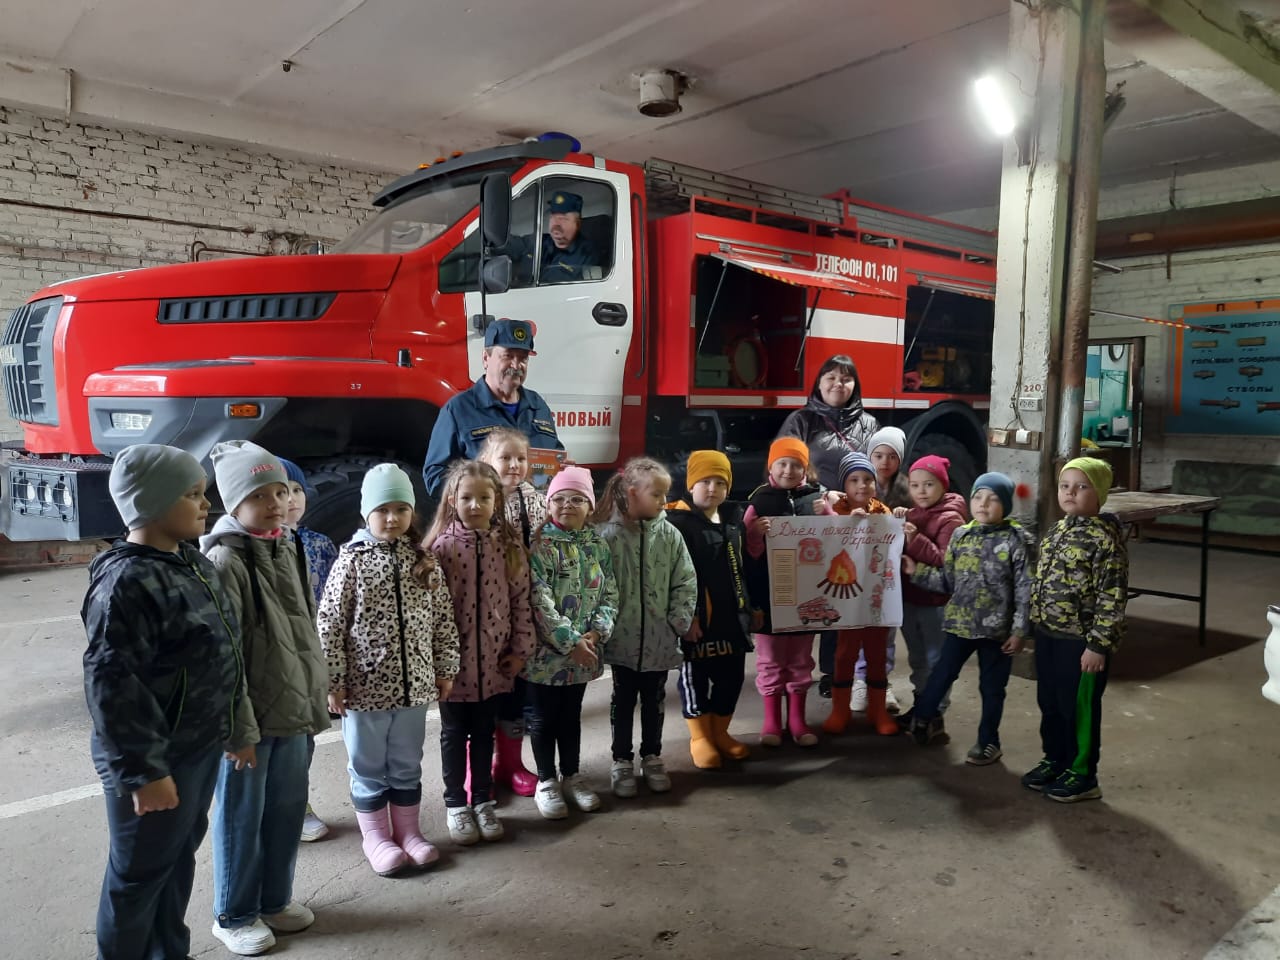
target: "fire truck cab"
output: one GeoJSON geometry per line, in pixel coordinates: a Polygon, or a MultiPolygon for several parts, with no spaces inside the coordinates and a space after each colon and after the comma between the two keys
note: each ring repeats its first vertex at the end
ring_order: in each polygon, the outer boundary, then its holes
{"type": "Polygon", "coordinates": [[[763,453],[785,414],[803,405],[818,368],[831,354],[848,353],[858,365],[865,407],[884,423],[900,423],[908,431],[909,457],[928,451],[950,456],[958,489],[985,463],[995,241],[991,234],[858,203],[847,196],[811,197],[656,160],[640,166],[571,151],[570,141],[554,137],[457,156],[397,179],[374,200],[377,214],[324,256],[261,257],[150,268],[67,281],[40,290],[10,318],[0,342],[0,366],[8,408],[25,433],[0,464],[0,532],[15,540],[71,540],[116,535],[121,526],[105,490],[110,457],[133,442],[178,444],[203,459],[220,439],[249,438],[302,464],[315,488],[307,523],[341,537],[356,525],[359,478],[378,459],[396,459],[417,477],[437,410],[480,376],[485,326],[497,316],[532,320],[537,351],[527,383],[547,399],[570,459],[604,468],[645,452],[679,465],[690,449],[713,446],[729,451],[748,490],[763,472],[763,453]],[[493,172],[510,178],[511,284],[481,305],[480,183],[493,172]],[[548,201],[567,192],[581,198],[580,235],[595,254],[571,282],[543,268],[548,201]]]}

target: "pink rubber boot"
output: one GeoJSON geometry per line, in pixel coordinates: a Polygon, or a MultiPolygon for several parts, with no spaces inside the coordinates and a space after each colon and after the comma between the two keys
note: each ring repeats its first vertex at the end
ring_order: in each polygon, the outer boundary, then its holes
{"type": "Polygon", "coordinates": [[[780,746],[782,737],[782,694],[774,694],[764,696],[764,717],[760,737],[761,744],[765,746],[780,746]]]}
{"type": "Polygon", "coordinates": [[[807,690],[788,693],[788,729],[794,742],[799,746],[807,747],[816,745],[819,740],[807,725],[805,718],[805,707],[807,690]]]}
{"type": "Polygon", "coordinates": [[[362,846],[366,857],[375,873],[381,876],[392,876],[407,866],[410,860],[405,853],[392,839],[387,807],[371,812],[356,811],[356,816],[363,838],[362,846]]]}
{"type": "Polygon", "coordinates": [[[392,829],[392,838],[408,857],[416,867],[424,867],[436,861],[439,855],[437,849],[425,839],[420,830],[420,804],[402,806],[393,804],[389,806],[392,829]]]}
{"type": "Polygon", "coordinates": [[[495,731],[495,737],[493,771],[493,781],[495,788],[500,784],[510,789],[519,796],[528,797],[534,796],[538,782],[537,776],[526,769],[523,764],[522,754],[523,738],[520,734],[512,732],[512,725],[518,730],[518,726],[500,722],[495,731]]]}

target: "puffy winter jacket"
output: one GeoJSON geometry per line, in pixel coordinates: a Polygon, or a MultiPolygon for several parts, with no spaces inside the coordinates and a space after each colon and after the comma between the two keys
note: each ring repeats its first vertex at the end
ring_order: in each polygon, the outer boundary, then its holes
{"type": "Polygon", "coordinates": [[[89,571],[89,585],[81,611],[88,642],[83,658],[85,695],[94,728],[98,751],[106,759],[111,789],[121,795],[169,775],[174,765],[224,744],[231,734],[234,699],[244,697],[244,677],[239,646],[239,628],[233,612],[223,600],[219,575],[212,563],[186,543],[175,554],[121,540],[94,559],[89,571]]]}
{"type": "Polygon", "coordinates": [[[619,607],[611,641],[605,653],[605,662],[643,672],[672,670],[684,662],[680,639],[690,629],[697,598],[697,576],[683,537],[664,515],[630,524],[617,514],[596,529],[609,546],[619,593],[619,607]]]}
{"type": "Polygon", "coordinates": [[[236,749],[259,742],[261,738],[323,732],[331,726],[326,707],[327,680],[323,654],[316,634],[314,597],[309,584],[309,573],[301,544],[289,531],[275,540],[253,536],[232,516],[223,516],[200,542],[202,550],[219,570],[229,605],[242,630],[242,645],[249,695],[238,702],[231,742],[236,749]]]}
{"type": "Polygon", "coordinates": [[[439,569],[432,569],[426,586],[411,573],[419,557],[408,535],[393,541],[381,541],[362,528],[341,549],[327,582],[317,621],[327,663],[327,691],[346,691],[347,708],[362,711],[388,710],[426,704],[438,699],[437,681],[455,678],[459,668],[459,643],[452,602],[439,569]]]}
{"type": "Polygon", "coordinates": [[[1063,517],[1041,541],[1039,561],[1032,591],[1031,618],[1033,623],[1051,632],[1083,638],[1091,651],[1108,654],[1118,649],[1124,634],[1128,584],[1128,559],[1121,524],[1112,513],[1088,517],[1063,517]]]}
{"type": "Polygon", "coordinates": [[[925,590],[951,595],[944,613],[943,629],[962,638],[1004,640],[1013,635],[1027,637],[1031,588],[1033,542],[1030,534],[1013,519],[992,525],[970,522],[957,529],[951,537],[941,566],[919,564],[911,580],[925,590]]]}
{"type": "Polygon", "coordinates": [[[595,629],[600,636],[596,651],[603,654],[608,648],[618,607],[618,591],[608,546],[592,528],[586,527],[578,531],[568,531],[549,521],[543,528],[531,551],[531,569],[533,580],[534,619],[538,642],[535,653],[526,663],[523,674],[529,682],[547,685],[569,685],[587,683],[603,673],[603,657],[595,668],[578,666],[569,655],[585,633],[595,629]]]}
{"type": "Polygon", "coordinates": [[[864,452],[871,436],[880,429],[877,419],[863,409],[859,381],[849,403],[843,408],[834,408],[822,401],[816,381],[806,405],[787,416],[779,430],[778,435],[795,437],[805,442],[810,451],[810,460],[817,472],[820,483],[828,489],[841,489],[839,473],[841,459],[850,452],[864,452]]]}
{"type": "MultiPolygon", "coordinates": [[[[904,554],[920,563],[935,567],[943,566],[947,547],[953,535],[969,518],[965,499],[957,493],[947,491],[938,502],[929,507],[912,506],[908,509],[905,519],[917,527],[917,534],[904,546],[904,554]]],[[[904,583],[903,598],[905,602],[921,606],[941,606],[947,603],[947,593],[932,592],[907,578],[904,583]]]]}
{"type": "Polygon", "coordinates": [[[754,605],[761,610],[761,620],[759,632],[767,634],[772,632],[770,612],[771,606],[766,539],[763,533],[753,528],[756,517],[767,517],[824,514],[830,512],[821,488],[807,483],[795,488],[786,489],[777,487],[771,479],[756,488],[750,496],[743,520],[747,546],[746,571],[748,593],[754,605]]]}
{"type": "Polygon", "coordinates": [[[477,702],[512,690],[515,677],[502,674],[498,666],[502,658],[512,655],[526,661],[533,653],[536,645],[531,608],[531,583],[527,558],[522,548],[516,547],[520,554],[520,566],[514,573],[509,571],[499,530],[473,531],[455,519],[429,548],[440,564],[452,601],[452,606],[459,637],[460,665],[448,700],[455,702],[477,702]]]}

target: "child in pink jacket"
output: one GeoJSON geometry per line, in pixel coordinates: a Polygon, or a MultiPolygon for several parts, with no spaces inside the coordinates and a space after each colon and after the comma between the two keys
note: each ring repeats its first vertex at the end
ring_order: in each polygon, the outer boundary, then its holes
{"type": "Polygon", "coordinates": [[[502,483],[492,467],[480,461],[459,461],[450,468],[443,486],[441,504],[424,545],[437,557],[452,597],[460,645],[460,668],[450,695],[441,700],[441,751],[448,826],[451,838],[462,846],[501,839],[504,834],[493,797],[491,767],[499,697],[512,691],[513,681],[535,649],[529,562],[518,535],[506,520],[502,483]]]}
{"type": "MultiPolygon", "coordinates": [[[[904,554],[919,563],[938,568],[943,565],[947,547],[954,532],[968,520],[967,505],[962,495],[949,491],[949,459],[934,455],[920,457],[911,465],[908,478],[912,507],[894,509],[894,515],[906,520],[904,554]]],[[[908,650],[913,699],[922,693],[941,653],[944,639],[942,616],[949,595],[928,591],[904,576],[903,581],[903,634],[908,650]]],[[[899,724],[911,722],[909,714],[899,719],[899,724]]],[[[949,700],[944,698],[940,709],[945,710],[949,700]]]]}

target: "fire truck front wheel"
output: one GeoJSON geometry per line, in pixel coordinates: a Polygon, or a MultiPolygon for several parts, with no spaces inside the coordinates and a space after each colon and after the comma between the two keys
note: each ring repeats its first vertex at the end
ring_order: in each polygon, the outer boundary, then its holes
{"type": "MultiPolygon", "coordinates": [[[[361,524],[360,509],[360,487],[365,474],[372,467],[389,459],[370,456],[349,456],[325,460],[303,460],[299,464],[305,472],[311,489],[302,523],[307,527],[327,535],[339,546],[347,541],[361,524]]],[[[422,484],[420,468],[404,462],[395,461],[413,480],[420,517],[428,500],[422,484]]]]}

